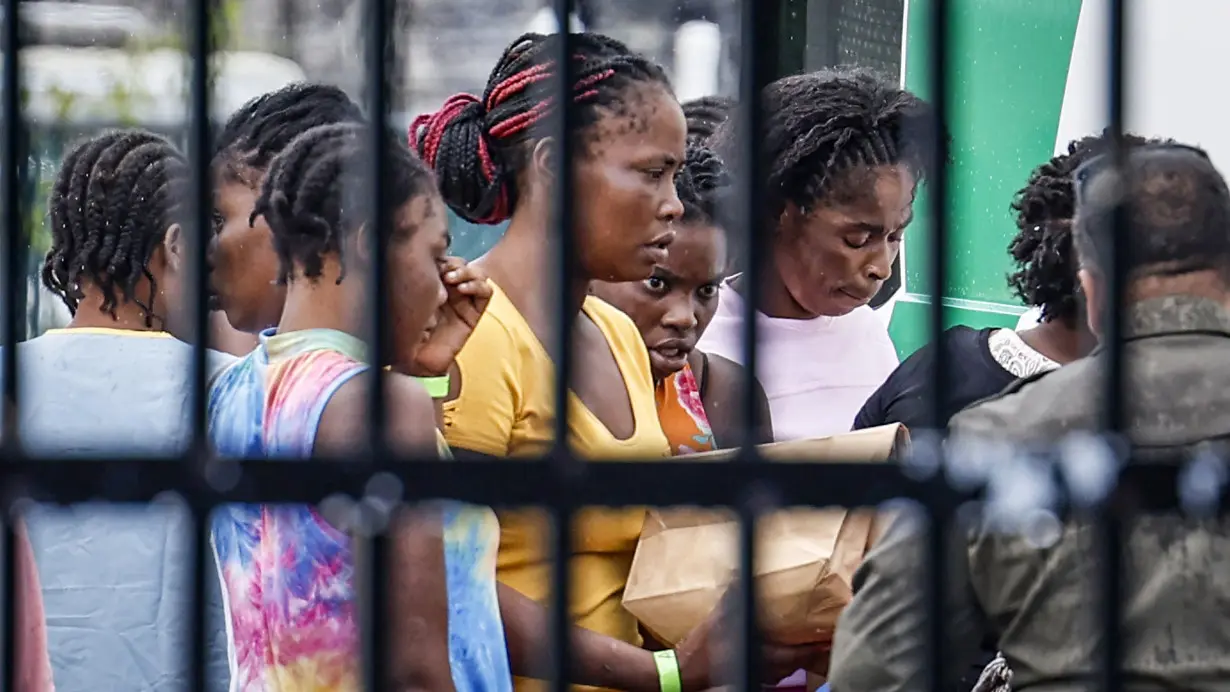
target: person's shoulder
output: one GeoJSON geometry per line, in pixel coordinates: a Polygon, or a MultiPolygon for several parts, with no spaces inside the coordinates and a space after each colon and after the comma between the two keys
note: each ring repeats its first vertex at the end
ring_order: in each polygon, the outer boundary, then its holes
{"type": "Polygon", "coordinates": [[[741,364],[724,356],[713,353],[706,352],[707,379],[709,388],[718,387],[724,388],[729,387],[741,387],[746,376],[746,368],[741,364]]]}
{"type": "Polygon", "coordinates": [[[489,279],[493,294],[488,304],[459,355],[467,355],[467,348],[470,352],[481,351],[485,356],[503,351],[508,352],[515,350],[515,345],[527,343],[536,339],[531,328],[513,302],[499,287],[495,282],[489,279]]]}
{"type": "Polygon", "coordinates": [[[1089,413],[1087,405],[1094,395],[1101,377],[1092,358],[1085,358],[1056,369],[1049,370],[1015,380],[997,393],[977,401],[952,417],[949,424],[949,431],[952,436],[1031,438],[1042,438],[1049,434],[1050,428],[1056,425],[1063,427],[1080,422],[1076,419],[1089,413]]]}
{"type": "Polygon", "coordinates": [[[630,348],[640,350],[645,349],[641,335],[632,319],[623,312],[600,298],[591,295],[587,297],[584,306],[586,312],[604,335],[612,346],[625,349],[630,348]]]}

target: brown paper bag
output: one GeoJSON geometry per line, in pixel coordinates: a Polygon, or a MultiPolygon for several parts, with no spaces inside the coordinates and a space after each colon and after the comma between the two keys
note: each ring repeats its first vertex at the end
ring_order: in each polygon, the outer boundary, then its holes
{"type": "MultiPolygon", "coordinates": [[[[762,626],[774,639],[783,643],[807,643],[830,638],[838,615],[851,598],[850,580],[871,543],[877,538],[877,518],[874,510],[800,509],[772,513],[758,522],[758,553],[754,570],[760,601],[762,626]]],[[[649,510],[624,594],[623,604],[658,640],[673,646],[709,615],[738,572],[738,524],[732,513],[723,510],[683,509],[649,510]]],[[[761,446],[766,455],[779,461],[869,460],[886,461],[903,452],[909,437],[903,426],[895,425],[831,437],[761,446]]],[[[712,457],[729,451],[694,456],[712,457]]]]}

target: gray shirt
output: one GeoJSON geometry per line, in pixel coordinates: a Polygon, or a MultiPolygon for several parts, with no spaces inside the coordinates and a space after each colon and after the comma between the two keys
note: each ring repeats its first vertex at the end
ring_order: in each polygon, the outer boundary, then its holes
{"type": "MultiPolygon", "coordinates": [[[[186,644],[194,534],[187,508],[168,504],[125,508],[88,505],[65,508],[39,506],[28,513],[29,529],[44,592],[49,649],[58,692],[106,690],[184,690],[188,689],[186,644]]],[[[165,334],[99,329],[54,330],[19,345],[20,429],[27,451],[37,456],[172,456],[182,453],[191,441],[192,347],[165,334]]],[[[225,640],[216,570],[210,565],[209,648],[211,688],[225,690],[228,679],[225,640]]],[[[210,378],[234,360],[231,356],[210,351],[208,365],[210,378]]]]}
{"type": "MultiPolygon", "coordinates": [[[[1075,521],[1057,526],[1046,541],[981,525],[955,535],[949,560],[948,600],[942,612],[952,637],[946,667],[955,674],[965,673],[984,635],[996,640],[1013,672],[1013,690],[1081,691],[1097,689],[1098,653],[1101,637],[1097,562],[1100,548],[1093,526],[1075,521]]],[[[1125,546],[1125,690],[1145,692],[1178,689],[1230,690],[1230,521],[1195,521],[1173,516],[1149,516],[1128,523],[1125,546]]],[[[1221,303],[1189,296],[1171,296],[1132,305],[1125,327],[1126,386],[1130,397],[1126,428],[1135,450],[1181,450],[1230,436],[1230,315],[1221,303]]],[[[905,518],[896,521],[854,577],[855,597],[838,624],[830,673],[833,692],[882,692],[926,689],[926,542],[919,523],[905,518]]],[[[951,420],[953,437],[971,436],[1026,443],[1062,439],[1067,432],[1096,429],[1101,403],[1104,355],[1098,353],[1055,371],[1017,382],[1001,394],[976,404],[951,420]]]]}

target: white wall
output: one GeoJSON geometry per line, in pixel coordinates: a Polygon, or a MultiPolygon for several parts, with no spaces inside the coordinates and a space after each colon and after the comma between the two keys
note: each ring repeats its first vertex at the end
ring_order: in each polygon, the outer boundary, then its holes
{"type": "MultiPolygon", "coordinates": [[[[1143,136],[1165,136],[1205,148],[1223,174],[1230,173],[1230,129],[1224,125],[1230,100],[1223,87],[1224,69],[1230,62],[1230,0],[1128,0],[1123,3],[1127,9],[1125,110],[1127,130],[1143,136]]],[[[1107,0],[1083,0],[1057,136],[1056,152],[1065,147],[1068,141],[1100,130],[1107,125],[1107,69],[1107,0]]]]}

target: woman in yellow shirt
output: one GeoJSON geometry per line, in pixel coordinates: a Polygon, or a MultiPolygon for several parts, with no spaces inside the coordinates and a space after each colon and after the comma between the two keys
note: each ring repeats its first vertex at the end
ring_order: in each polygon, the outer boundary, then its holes
{"type": "MultiPolygon", "coordinates": [[[[556,151],[549,118],[554,109],[557,37],[530,34],[515,40],[495,66],[482,97],[455,95],[436,113],[419,117],[411,127],[411,139],[424,160],[435,169],[443,197],[458,214],[476,223],[510,222],[506,234],[477,264],[491,277],[494,289],[490,303],[450,370],[449,399],[444,406],[444,434],[454,451],[509,458],[540,455],[552,445],[555,369],[545,346],[554,342],[556,296],[547,278],[554,274],[551,221],[556,151]]],[[[658,420],[648,357],[635,325],[622,313],[587,293],[591,280],[639,281],[648,277],[674,238],[673,222],[683,212],[672,182],[685,154],[686,120],[661,68],[604,35],[573,34],[575,124],[573,153],[579,254],[574,285],[567,287],[577,314],[573,339],[578,377],[571,383],[570,442],[577,455],[594,460],[662,458],[670,452],[658,420]]],[[[642,510],[586,510],[578,519],[571,614],[578,625],[629,642],[639,642],[636,622],[619,604],[643,521],[642,510]]],[[[548,598],[549,572],[546,524],[540,511],[503,512],[498,566],[500,581],[540,602],[548,598]]],[[[515,669],[524,652],[510,651],[515,669]]]]}

